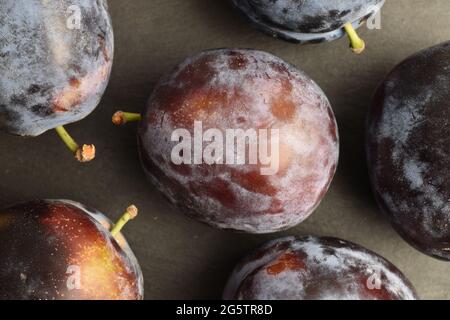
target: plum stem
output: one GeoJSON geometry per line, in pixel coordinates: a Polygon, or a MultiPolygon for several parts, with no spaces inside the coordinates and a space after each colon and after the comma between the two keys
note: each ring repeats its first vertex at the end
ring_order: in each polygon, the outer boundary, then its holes
{"type": "Polygon", "coordinates": [[[132,205],[127,208],[125,213],[122,216],[117,222],[111,230],[111,235],[115,238],[120,232],[123,228],[128,222],[128,221],[132,220],[136,217],[138,213],[138,209],[136,206],[132,205]]]}
{"type": "Polygon", "coordinates": [[[118,111],[113,115],[112,120],[112,122],[116,125],[118,126],[123,125],[129,122],[138,122],[142,120],[142,116],[140,114],[136,113],[132,113],[120,111],[118,111]]]}
{"type": "Polygon", "coordinates": [[[92,161],[95,157],[95,145],[83,145],[81,148],[78,143],[74,140],[63,126],[59,126],[55,128],[57,133],[62,140],[73,153],[78,161],[82,163],[92,161]]]}
{"type": "Polygon", "coordinates": [[[358,35],[355,29],[351,23],[344,24],[344,28],[347,34],[350,41],[350,47],[354,53],[359,54],[361,54],[365,49],[365,42],[358,35]]]}

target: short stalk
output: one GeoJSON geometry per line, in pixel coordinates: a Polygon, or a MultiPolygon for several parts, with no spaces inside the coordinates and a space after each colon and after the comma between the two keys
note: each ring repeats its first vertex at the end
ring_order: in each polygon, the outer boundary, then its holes
{"type": "Polygon", "coordinates": [[[136,206],[132,205],[128,207],[126,211],[113,227],[110,232],[113,237],[116,238],[123,228],[129,221],[134,219],[137,215],[138,214],[138,210],[136,206]]]}
{"type": "Polygon", "coordinates": [[[55,128],[55,130],[62,140],[75,156],[78,161],[82,163],[92,161],[95,157],[95,145],[83,145],[81,148],[78,143],[74,140],[63,126],[59,126],[55,128]]]}
{"type": "Polygon", "coordinates": [[[130,122],[137,122],[141,121],[142,117],[141,114],[137,113],[132,113],[128,112],[118,111],[113,115],[112,120],[113,123],[118,126],[123,125],[130,122]]]}
{"type": "Polygon", "coordinates": [[[365,43],[358,35],[355,29],[351,23],[344,24],[344,28],[347,34],[350,41],[350,47],[354,53],[359,54],[361,54],[365,49],[365,43]]]}

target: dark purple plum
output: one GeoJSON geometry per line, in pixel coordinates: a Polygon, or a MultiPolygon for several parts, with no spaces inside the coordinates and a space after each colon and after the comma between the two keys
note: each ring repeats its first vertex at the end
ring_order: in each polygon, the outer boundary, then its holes
{"type": "Polygon", "coordinates": [[[61,200],[43,200],[24,203],[6,208],[0,211],[0,251],[2,256],[0,260],[0,300],[134,300],[143,298],[143,276],[137,260],[120,231],[126,221],[137,215],[137,209],[131,206],[115,226],[102,214],[73,201],[61,200]]]}
{"type": "Polygon", "coordinates": [[[247,257],[237,265],[229,280],[224,292],[224,299],[229,300],[373,300],[416,300],[417,296],[413,287],[401,272],[392,264],[378,255],[358,245],[345,241],[333,238],[327,238],[305,237],[301,238],[290,237],[276,240],[269,243],[247,257]]]}
{"type": "Polygon", "coordinates": [[[385,79],[378,90],[369,116],[367,146],[371,179],[376,198],[381,208],[390,218],[395,229],[411,244],[423,252],[434,257],[450,261],[450,147],[449,143],[450,125],[450,41],[420,52],[407,59],[396,67],[385,79]]]}
{"type": "Polygon", "coordinates": [[[231,0],[235,7],[245,14],[259,29],[271,35],[288,41],[300,43],[317,43],[334,40],[344,36],[347,32],[351,38],[358,42],[354,48],[360,53],[364,48],[363,42],[356,36],[354,29],[359,27],[368,19],[377,13],[384,4],[385,0],[231,0]]]}
{"type": "MultiPolygon", "coordinates": [[[[97,106],[103,94],[109,79],[113,58],[113,32],[106,0],[70,0],[50,1],[28,0],[1,0],[0,12],[0,130],[23,136],[37,136],[51,129],[59,128],[59,133],[64,135],[63,125],[79,121],[89,115],[97,106]]],[[[75,149],[73,144],[68,146],[75,149]]]]}
{"type": "MultiPolygon", "coordinates": [[[[339,141],[336,121],[328,100],[322,90],[306,74],[280,59],[268,53],[254,50],[231,49],[208,50],[188,58],[158,83],[150,99],[139,126],[139,148],[145,173],[159,190],[175,205],[189,216],[215,227],[255,233],[270,233],[295,226],[310,216],[327,192],[336,170],[339,150],[339,141]],[[214,153],[210,162],[201,158],[199,162],[191,161],[194,147],[182,152],[183,162],[173,161],[173,152],[180,141],[172,135],[180,129],[190,135],[197,136],[196,123],[201,123],[206,137],[206,132],[215,133],[212,139],[200,139],[201,155],[205,155],[213,140],[220,144],[220,152],[214,153]],[[267,150],[267,145],[271,145],[271,160],[263,164],[261,156],[253,162],[249,161],[250,150],[267,150]],[[261,130],[271,136],[275,130],[279,136],[278,149],[270,140],[265,148],[261,140],[261,130]],[[254,141],[251,133],[244,139],[223,139],[229,131],[254,132],[254,141]],[[241,155],[225,147],[230,142],[235,147],[241,140],[247,154],[241,155]],[[242,163],[227,160],[225,155],[230,153],[242,163]],[[273,172],[263,172],[270,167],[274,168],[273,172]]],[[[182,137],[183,143],[191,141],[190,137],[182,137]]]]}

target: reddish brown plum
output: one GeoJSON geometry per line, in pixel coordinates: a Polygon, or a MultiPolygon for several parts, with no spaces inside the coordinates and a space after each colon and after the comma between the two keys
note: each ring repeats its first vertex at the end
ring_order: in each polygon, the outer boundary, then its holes
{"type": "Polygon", "coordinates": [[[395,229],[411,244],[423,252],[434,257],[450,261],[450,151],[448,137],[450,133],[450,43],[447,42],[415,54],[397,66],[387,77],[378,89],[369,119],[367,148],[371,179],[376,198],[381,208],[390,218],[395,229]]]}
{"type": "Polygon", "coordinates": [[[240,262],[232,274],[224,292],[224,298],[228,300],[238,299],[243,300],[413,300],[417,299],[414,288],[399,270],[388,261],[374,253],[358,245],[345,241],[333,238],[327,238],[305,237],[301,238],[290,237],[276,240],[267,244],[240,262]]]}
{"type": "Polygon", "coordinates": [[[0,300],[134,300],[143,298],[143,277],[138,263],[125,239],[120,233],[113,238],[109,230],[112,224],[105,216],[78,203],[65,200],[48,200],[44,201],[34,201],[13,206],[0,211],[0,250],[2,257],[0,261],[0,300]]]}
{"type": "Polygon", "coordinates": [[[81,120],[92,112],[97,106],[105,90],[110,74],[113,57],[113,32],[106,0],[67,0],[51,1],[29,0],[1,0],[0,12],[0,130],[23,136],[36,136],[54,128],[81,120]]]}
{"type": "MultiPolygon", "coordinates": [[[[339,145],[336,121],[328,100],[320,88],[305,74],[291,65],[268,53],[252,50],[222,49],[206,51],[189,58],[178,66],[173,72],[161,80],[152,94],[140,125],[139,134],[140,153],[145,171],[157,188],[173,203],[189,216],[216,227],[256,233],[268,233],[292,227],[306,219],[316,208],[328,189],[336,170],[339,145]],[[172,134],[177,129],[184,129],[194,136],[194,121],[202,122],[204,132],[210,129],[216,129],[225,136],[228,129],[279,131],[279,148],[274,148],[279,156],[278,170],[269,175],[262,174],[262,161],[252,164],[249,160],[250,140],[246,140],[245,164],[229,164],[223,157],[222,162],[193,164],[189,163],[175,164],[172,158],[172,152],[179,141],[172,141],[172,134]]],[[[207,147],[209,143],[203,142],[203,149],[207,147]]],[[[264,147],[259,143],[259,150],[264,147]]]]}

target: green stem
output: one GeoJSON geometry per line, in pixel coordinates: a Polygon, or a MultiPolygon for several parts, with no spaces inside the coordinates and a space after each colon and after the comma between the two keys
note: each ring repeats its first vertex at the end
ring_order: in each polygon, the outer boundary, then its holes
{"type": "Polygon", "coordinates": [[[136,206],[132,205],[128,207],[126,211],[122,216],[117,222],[111,230],[111,235],[115,238],[129,221],[134,219],[137,215],[138,214],[138,210],[136,206]]]}
{"type": "Polygon", "coordinates": [[[351,23],[344,24],[344,28],[347,34],[350,41],[350,46],[353,52],[357,54],[361,54],[364,51],[365,47],[365,43],[358,35],[356,31],[351,23]]]}
{"type": "Polygon", "coordinates": [[[76,142],[70,135],[63,126],[59,126],[55,128],[55,129],[58,134],[63,141],[72,152],[75,153],[79,150],[79,146],[76,142]]]}
{"type": "Polygon", "coordinates": [[[79,162],[89,162],[95,158],[95,145],[84,145],[80,148],[79,144],[73,139],[63,126],[59,126],[55,128],[57,133],[62,140],[75,156],[79,162]]]}
{"type": "Polygon", "coordinates": [[[142,118],[141,114],[137,113],[132,113],[128,112],[118,111],[113,115],[112,120],[115,125],[123,125],[129,122],[138,122],[142,120],[142,118]]]}

